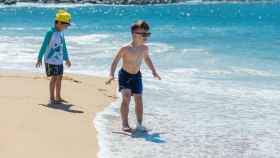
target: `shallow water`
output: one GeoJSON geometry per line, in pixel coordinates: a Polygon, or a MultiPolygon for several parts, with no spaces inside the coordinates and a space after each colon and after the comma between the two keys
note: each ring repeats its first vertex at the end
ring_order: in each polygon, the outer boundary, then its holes
{"type": "MultiPolygon", "coordinates": [[[[276,158],[280,153],[280,109],[279,105],[280,97],[279,62],[280,34],[279,30],[280,22],[280,3],[275,1],[270,3],[200,3],[169,5],[143,6],[112,6],[108,5],[66,6],[55,6],[21,5],[13,7],[0,7],[0,68],[7,69],[20,69],[37,72],[43,72],[33,68],[42,39],[47,29],[52,26],[54,13],[60,7],[65,7],[74,15],[73,24],[65,34],[73,65],[67,72],[107,76],[112,58],[118,48],[130,41],[129,25],[136,19],[146,19],[151,25],[153,34],[149,42],[151,56],[163,80],[161,81],[154,80],[147,66],[143,66],[144,88],[145,125],[153,130],[149,133],[127,136],[111,132],[119,130],[119,100],[106,109],[103,113],[99,114],[96,120],[101,148],[100,157],[121,158],[163,157],[198,158],[276,158]]],[[[131,104],[131,126],[135,126],[134,105],[131,104]]]]}

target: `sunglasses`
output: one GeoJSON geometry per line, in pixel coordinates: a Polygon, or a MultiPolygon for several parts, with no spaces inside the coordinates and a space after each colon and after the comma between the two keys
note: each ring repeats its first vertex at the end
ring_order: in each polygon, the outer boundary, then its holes
{"type": "Polygon", "coordinates": [[[70,26],[71,24],[70,23],[62,22],[60,23],[66,25],[70,26]]]}
{"type": "Polygon", "coordinates": [[[150,32],[146,33],[142,32],[135,32],[135,34],[141,35],[143,37],[150,37],[151,35],[151,33],[150,32]]]}

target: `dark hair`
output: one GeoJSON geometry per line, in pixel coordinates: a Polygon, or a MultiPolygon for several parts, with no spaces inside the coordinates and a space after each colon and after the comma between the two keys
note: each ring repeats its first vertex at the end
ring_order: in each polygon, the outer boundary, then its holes
{"type": "Polygon", "coordinates": [[[131,30],[132,34],[136,29],[143,29],[147,31],[151,28],[149,27],[148,23],[143,20],[139,20],[137,21],[131,25],[131,30]]]}
{"type": "Polygon", "coordinates": [[[55,20],[55,24],[61,23],[62,24],[66,24],[70,25],[70,24],[65,22],[61,22],[57,20],[55,20]]]}

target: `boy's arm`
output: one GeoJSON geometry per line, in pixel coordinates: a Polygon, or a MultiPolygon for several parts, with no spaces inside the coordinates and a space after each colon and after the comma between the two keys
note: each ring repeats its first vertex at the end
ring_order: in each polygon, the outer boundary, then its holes
{"type": "Polygon", "coordinates": [[[50,31],[48,31],[45,36],[43,43],[39,52],[38,59],[38,60],[42,61],[42,59],[49,45],[50,40],[52,35],[52,32],[50,31]]]}
{"type": "Polygon", "coordinates": [[[64,36],[62,37],[63,41],[62,40],[63,44],[63,60],[66,61],[66,64],[69,68],[71,65],[71,63],[69,59],[68,50],[66,46],[66,44],[64,36]]]}
{"type": "Polygon", "coordinates": [[[154,77],[160,80],[161,80],[161,78],[156,71],[156,70],[152,61],[149,55],[149,53],[148,48],[147,48],[144,54],[144,60],[147,65],[151,70],[154,77]]]}
{"type": "Polygon", "coordinates": [[[44,39],[43,43],[40,49],[37,59],[36,67],[40,67],[42,64],[42,59],[49,45],[50,39],[51,41],[52,32],[50,31],[48,31],[45,36],[44,39]]]}
{"type": "Polygon", "coordinates": [[[63,35],[63,60],[67,61],[68,60],[69,60],[68,52],[68,48],[67,50],[65,39],[63,35]]]}
{"type": "Polygon", "coordinates": [[[108,81],[107,80],[106,84],[110,84],[113,79],[114,81],[114,74],[117,66],[123,54],[124,50],[124,48],[121,48],[118,52],[116,56],[115,56],[111,65],[110,73],[110,77],[108,81]]]}

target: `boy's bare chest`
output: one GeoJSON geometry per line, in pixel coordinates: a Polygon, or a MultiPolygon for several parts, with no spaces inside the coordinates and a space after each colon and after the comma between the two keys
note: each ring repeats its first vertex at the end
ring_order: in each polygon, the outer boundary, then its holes
{"type": "Polygon", "coordinates": [[[127,51],[124,55],[123,57],[125,61],[126,60],[133,61],[134,60],[138,61],[143,59],[144,55],[144,52],[142,51],[127,51]]]}

